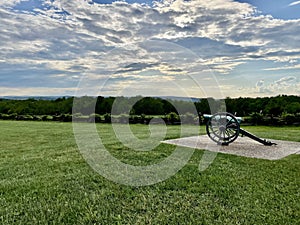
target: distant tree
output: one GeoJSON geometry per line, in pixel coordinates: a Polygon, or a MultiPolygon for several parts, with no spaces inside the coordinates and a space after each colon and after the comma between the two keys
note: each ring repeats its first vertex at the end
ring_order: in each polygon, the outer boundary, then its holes
{"type": "Polygon", "coordinates": [[[129,114],[130,110],[131,107],[127,97],[116,97],[113,103],[113,107],[112,110],[114,111],[110,113],[119,114],[129,114]]]}
{"type": "Polygon", "coordinates": [[[203,114],[207,114],[211,113],[210,110],[209,104],[207,99],[201,99],[201,100],[195,103],[196,108],[198,112],[199,113],[203,114]]]}
{"type": "Polygon", "coordinates": [[[98,97],[97,100],[95,108],[96,107],[95,111],[97,111],[95,112],[102,115],[108,113],[110,114],[111,112],[113,103],[115,99],[115,97],[105,97],[107,98],[102,97],[98,97]]]}
{"type": "Polygon", "coordinates": [[[255,125],[257,125],[262,124],[263,120],[263,115],[261,113],[253,112],[255,113],[251,113],[250,116],[251,120],[250,118],[252,124],[255,125]]]}
{"type": "Polygon", "coordinates": [[[163,115],[164,113],[164,106],[161,99],[158,98],[146,97],[144,98],[143,98],[137,102],[136,103],[133,107],[134,110],[136,114],[141,115],[141,114],[150,115],[163,115]]]}
{"type": "MultiPolygon", "coordinates": [[[[53,116],[54,120],[69,121],[70,116],[73,112],[78,112],[86,116],[95,113],[101,115],[111,115],[112,106],[115,102],[116,112],[120,114],[124,113],[128,114],[130,109],[130,115],[167,115],[172,112],[183,114],[190,113],[195,114],[195,105],[198,113],[211,113],[221,109],[220,108],[222,101],[217,100],[212,98],[202,99],[194,103],[178,100],[167,100],[159,98],[138,96],[132,97],[105,97],[99,96],[96,98],[88,96],[82,97],[76,97],[76,105],[73,104],[74,97],[61,97],[53,100],[49,99],[35,99],[31,98],[26,100],[16,100],[0,99],[0,112],[3,116],[1,117],[7,119],[16,118],[16,115],[24,115],[21,118],[27,119],[32,117],[37,120],[45,118],[44,115],[53,116]],[[68,116],[61,116],[63,115],[70,115],[68,116]]],[[[255,98],[231,98],[227,97],[225,100],[226,106],[226,111],[237,114],[239,116],[248,116],[253,113],[260,113],[264,115],[265,119],[269,116],[273,122],[280,117],[284,117],[283,113],[289,114],[293,114],[298,122],[300,111],[300,96],[296,96],[278,95],[280,96],[255,98]]],[[[292,118],[292,115],[288,115],[288,118],[292,118]]]]}
{"type": "Polygon", "coordinates": [[[168,100],[162,99],[161,101],[163,105],[163,108],[164,114],[167,114],[171,112],[175,112],[176,110],[174,105],[168,100]]]}
{"type": "Polygon", "coordinates": [[[294,102],[287,104],[284,109],[287,113],[296,114],[296,113],[300,113],[300,102],[294,102]]]}
{"type": "Polygon", "coordinates": [[[96,99],[92,97],[86,96],[82,96],[84,97],[76,97],[74,100],[73,108],[73,112],[77,113],[78,112],[82,113],[84,115],[89,115],[95,112],[95,109],[96,99]]]}
{"type": "Polygon", "coordinates": [[[172,124],[176,123],[180,121],[180,117],[176,114],[178,113],[172,112],[168,114],[167,117],[168,122],[172,124]]]}
{"type": "Polygon", "coordinates": [[[279,103],[275,101],[271,101],[267,104],[266,108],[266,112],[271,115],[275,116],[279,116],[283,111],[283,105],[282,105],[279,103]]]}

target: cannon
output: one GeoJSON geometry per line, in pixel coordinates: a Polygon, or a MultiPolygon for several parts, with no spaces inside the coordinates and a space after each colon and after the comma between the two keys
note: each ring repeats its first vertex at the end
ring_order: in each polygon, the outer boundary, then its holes
{"type": "Polygon", "coordinates": [[[206,130],[208,137],[219,145],[228,145],[233,142],[237,139],[239,135],[244,136],[246,136],[254,140],[267,146],[277,145],[276,144],[276,143],[263,139],[260,138],[241,128],[240,125],[242,118],[240,117],[236,117],[232,114],[227,112],[221,112],[213,115],[205,114],[203,115],[208,121],[206,125],[206,130]]]}

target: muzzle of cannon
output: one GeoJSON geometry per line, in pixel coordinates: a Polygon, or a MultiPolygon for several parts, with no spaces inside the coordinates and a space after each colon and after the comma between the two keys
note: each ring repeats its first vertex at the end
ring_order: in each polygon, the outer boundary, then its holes
{"type": "Polygon", "coordinates": [[[239,135],[246,136],[254,140],[267,146],[276,145],[276,143],[262,139],[239,127],[242,120],[242,118],[240,117],[236,117],[230,113],[226,112],[221,112],[213,115],[204,114],[204,117],[209,120],[208,121],[206,125],[206,130],[207,134],[210,138],[212,140],[218,144],[221,145],[228,145],[233,142],[237,139],[239,135]]]}

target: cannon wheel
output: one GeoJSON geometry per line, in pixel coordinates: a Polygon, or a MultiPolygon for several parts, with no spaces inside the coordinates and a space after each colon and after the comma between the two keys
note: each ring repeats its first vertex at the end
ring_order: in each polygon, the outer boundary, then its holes
{"type": "Polygon", "coordinates": [[[206,131],[209,137],[215,142],[221,145],[228,145],[228,144],[233,142],[238,136],[239,135],[240,125],[235,116],[229,113],[225,112],[220,112],[222,113],[217,113],[213,115],[212,116],[209,120],[206,126],[206,131]]]}

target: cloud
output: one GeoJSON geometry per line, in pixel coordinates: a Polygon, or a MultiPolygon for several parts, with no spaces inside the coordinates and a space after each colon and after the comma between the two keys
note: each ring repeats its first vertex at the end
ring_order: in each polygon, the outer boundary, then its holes
{"type": "Polygon", "coordinates": [[[267,83],[263,80],[259,80],[256,84],[255,91],[256,89],[256,93],[265,94],[274,94],[278,93],[285,94],[292,94],[296,95],[300,94],[299,88],[300,86],[300,81],[294,76],[284,76],[286,77],[281,77],[281,78],[272,82],[267,83]]]}
{"type": "MultiPolygon", "coordinates": [[[[112,74],[130,75],[140,80],[140,73],[149,74],[158,72],[163,79],[176,75],[197,74],[198,64],[219,74],[228,75],[239,66],[251,61],[260,60],[283,62],[298,61],[300,57],[300,25],[299,20],[280,20],[267,16],[260,15],[253,6],[249,4],[226,0],[205,1],[201,0],[188,1],[180,0],[155,2],[153,6],[138,3],[114,2],[110,4],[97,4],[90,1],[74,0],[45,0],[29,9],[20,9],[21,0],[5,1],[0,3],[0,62],[1,76],[10,80],[10,84],[19,85],[20,80],[8,77],[18,73],[17,68],[24,68],[23,73],[28,78],[22,81],[24,85],[37,85],[36,80],[45,81],[44,86],[48,84],[60,86],[74,85],[73,79],[85,73],[94,79],[106,77],[112,74]],[[149,40],[160,42],[160,44],[146,46],[149,40]],[[196,60],[191,60],[193,53],[196,60]],[[185,57],[190,60],[184,61],[185,57]]],[[[299,70],[295,63],[279,68],[268,68],[265,70],[284,70],[292,67],[299,70]]],[[[5,82],[2,78],[0,86],[5,82]]],[[[298,1],[290,4],[298,4],[298,1]]],[[[202,78],[207,79],[206,75],[202,78]]]]}
{"type": "Polygon", "coordinates": [[[262,93],[264,93],[266,90],[264,86],[264,80],[259,80],[256,84],[256,88],[257,92],[262,93]]]}
{"type": "Polygon", "coordinates": [[[8,7],[6,8],[11,7],[20,3],[22,0],[12,0],[8,1],[1,1],[0,4],[1,7],[8,7]]]}
{"type": "Polygon", "coordinates": [[[287,66],[279,67],[266,68],[263,70],[267,71],[271,71],[284,70],[292,70],[296,69],[299,70],[300,68],[300,64],[296,64],[296,65],[287,66]]]}
{"type": "Polygon", "coordinates": [[[291,3],[290,2],[289,6],[293,6],[298,5],[300,4],[300,1],[296,1],[291,3]]]}
{"type": "Polygon", "coordinates": [[[62,95],[63,96],[73,96],[76,90],[76,88],[58,88],[38,87],[12,87],[0,86],[0,96],[58,96],[62,95]]]}
{"type": "Polygon", "coordinates": [[[287,85],[292,84],[297,80],[296,77],[292,76],[285,76],[287,77],[280,78],[280,79],[275,81],[274,83],[277,85],[287,85]]]}
{"type": "Polygon", "coordinates": [[[256,83],[256,87],[259,88],[263,86],[264,86],[264,80],[261,80],[256,83]]]}

